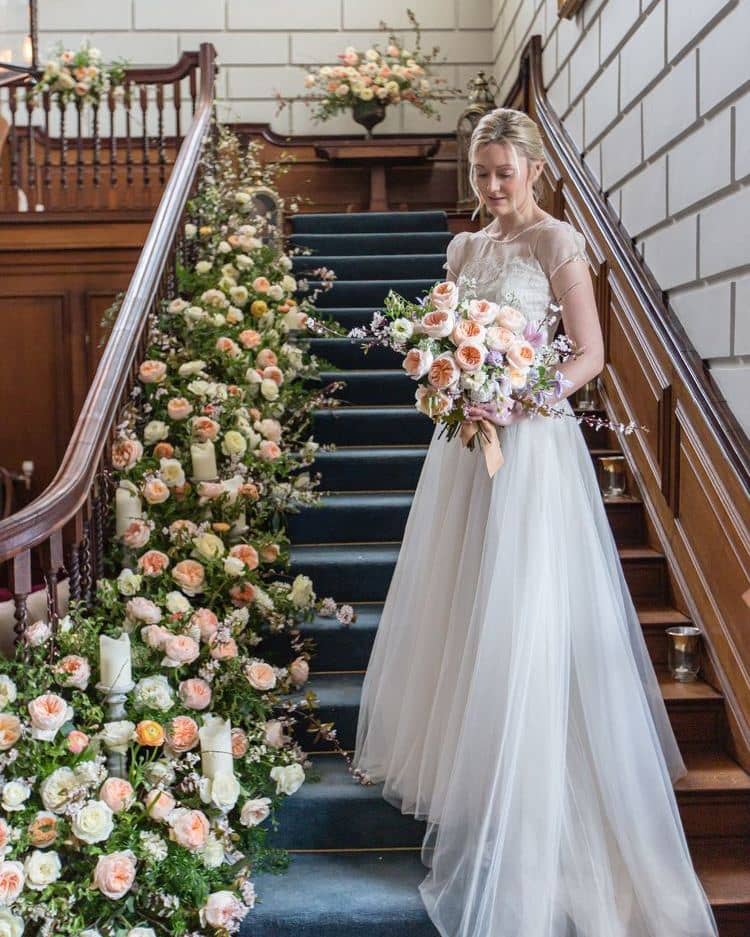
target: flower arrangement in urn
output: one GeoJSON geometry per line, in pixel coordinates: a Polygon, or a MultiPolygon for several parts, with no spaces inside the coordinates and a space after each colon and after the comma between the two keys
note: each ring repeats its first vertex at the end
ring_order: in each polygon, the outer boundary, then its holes
{"type": "Polygon", "coordinates": [[[32,89],[32,94],[37,95],[47,92],[57,95],[61,103],[76,101],[88,104],[96,104],[110,91],[117,95],[121,94],[123,90],[122,86],[125,76],[125,61],[117,61],[107,65],[103,63],[100,50],[91,46],[84,39],[78,51],[66,49],[60,44],[45,64],[43,73],[32,89]]]}
{"type": "MultiPolygon", "coordinates": [[[[339,113],[351,110],[354,120],[365,128],[368,137],[372,136],[372,129],[385,118],[386,106],[395,104],[410,103],[426,115],[440,120],[440,115],[433,102],[446,100],[462,94],[461,89],[449,88],[444,80],[431,73],[430,68],[440,50],[436,45],[429,54],[422,53],[420,28],[412,10],[407,10],[408,17],[416,32],[414,49],[408,49],[391,31],[385,51],[376,43],[362,52],[351,45],[338,55],[339,64],[308,68],[304,83],[309,93],[289,100],[302,100],[308,105],[314,102],[313,119],[320,122],[327,120],[339,113]]],[[[279,95],[279,112],[288,102],[279,95]]],[[[387,29],[386,24],[381,21],[381,29],[387,29]]]]}

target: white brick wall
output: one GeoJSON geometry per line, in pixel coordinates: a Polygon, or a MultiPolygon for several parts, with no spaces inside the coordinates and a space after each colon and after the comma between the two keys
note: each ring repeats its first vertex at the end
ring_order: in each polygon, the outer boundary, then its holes
{"type": "MultiPolygon", "coordinates": [[[[750,55],[750,0],[588,0],[572,21],[557,18],[557,0],[534,0],[536,29],[542,34],[544,78],[550,100],[631,236],[635,239],[702,358],[706,360],[734,412],[750,434],[750,128],[750,55]]],[[[519,53],[524,43],[510,28],[521,0],[495,0],[493,7],[495,74],[501,88],[509,88],[516,74],[519,53]]]]}
{"type": "MultiPolygon", "coordinates": [[[[218,52],[221,72],[217,88],[221,114],[229,119],[269,123],[279,133],[356,133],[361,129],[346,115],[322,125],[311,123],[309,109],[297,102],[276,115],[275,92],[290,96],[303,93],[304,66],[337,62],[336,55],[351,43],[363,49],[375,42],[385,46],[389,33],[378,28],[383,19],[408,46],[415,41],[405,13],[407,7],[413,9],[422,28],[422,49],[428,53],[435,44],[442,49],[436,61],[448,63],[438,69],[451,85],[461,86],[481,68],[491,71],[493,0],[381,0],[377,5],[361,0],[272,0],[268,3],[257,0],[64,0],[38,0],[41,56],[59,41],[73,48],[85,37],[101,49],[106,59],[122,57],[134,65],[173,64],[181,52],[196,49],[201,41],[212,41],[218,52]]],[[[390,111],[379,132],[451,131],[461,107],[451,102],[440,106],[442,121],[425,119],[417,109],[407,105],[390,111]]],[[[0,32],[23,29],[24,22],[6,24],[0,20],[0,32]]]]}

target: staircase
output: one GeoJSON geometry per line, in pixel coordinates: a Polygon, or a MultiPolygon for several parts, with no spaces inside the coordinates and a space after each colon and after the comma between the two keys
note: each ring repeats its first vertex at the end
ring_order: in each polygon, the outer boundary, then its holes
{"type": "MultiPolygon", "coordinates": [[[[335,722],[342,746],[353,749],[362,680],[398,552],[400,540],[433,425],[413,408],[414,383],[401,372],[397,355],[381,348],[365,355],[347,339],[312,338],[312,350],[340,370],[323,373],[323,380],[346,379],[342,408],[315,412],[314,433],[317,441],[337,444],[336,452],[320,452],[316,462],[326,493],[321,506],[294,517],[290,524],[293,572],[311,575],[318,594],[353,603],[359,618],[345,628],[334,619],[318,618],[303,628],[318,643],[310,685],[320,699],[320,719],[335,722]]],[[[242,928],[249,937],[434,937],[437,933],[424,912],[416,887],[426,873],[418,857],[424,826],[382,800],[380,786],[362,787],[352,781],[341,758],[312,744],[302,731],[299,740],[310,751],[319,781],[305,784],[283,807],[279,828],[267,841],[295,853],[286,876],[255,879],[261,900],[242,928]]],[[[746,937],[750,932],[750,776],[725,752],[726,718],[723,696],[700,679],[690,685],[673,682],[667,671],[666,627],[690,622],[672,606],[666,558],[647,542],[643,503],[634,495],[606,501],[606,509],[667,706],[689,773],[675,788],[695,865],[719,921],[721,937],[746,937]]],[[[297,271],[324,264],[336,271],[338,280],[321,301],[346,329],[368,322],[390,288],[414,298],[444,276],[442,265],[450,235],[443,212],[302,215],[294,219],[293,243],[314,249],[315,264],[305,257],[294,259],[297,271]]],[[[587,431],[582,425],[593,459],[618,452],[616,436],[587,431]]]]}

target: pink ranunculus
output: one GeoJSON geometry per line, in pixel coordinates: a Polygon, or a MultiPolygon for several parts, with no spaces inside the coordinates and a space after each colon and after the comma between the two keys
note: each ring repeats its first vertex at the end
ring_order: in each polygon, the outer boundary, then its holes
{"type": "Polygon", "coordinates": [[[405,371],[412,379],[417,380],[424,376],[429,369],[434,359],[432,352],[428,350],[424,350],[414,347],[408,351],[401,365],[405,371]]]}
{"type": "Polygon", "coordinates": [[[179,667],[191,663],[196,660],[200,653],[199,643],[187,635],[171,635],[164,642],[163,649],[165,656],[162,662],[162,666],[175,667],[179,667]]]}
{"type": "Polygon", "coordinates": [[[143,455],[143,446],[139,440],[126,438],[116,440],[112,447],[111,458],[113,468],[124,471],[134,467],[143,455]]]}
{"type": "Polygon", "coordinates": [[[278,720],[268,720],[265,724],[264,737],[265,743],[271,747],[277,749],[282,748],[289,739],[285,734],[283,724],[278,720]]]}
{"type": "Polygon", "coordinates": [[[181,846],[194,853],[205,845],[208,839],[209,829],[209,821],[203,812],[199,810],[183,808],[176,808],[169,817],[170,833],[171,838],[181,846]]]}
{"type": "Polygon", "coordinates": [[[178,692],[182,702],[187,708],[199,711],[205,709],[210,705],[212,697],[212,693],[210,685],[205,681],[199,678],[191,678],[183,681],[179,685],[178,692]]]}
{"type": "Polygon", "coordinates": [[[495,319],[496,324],[504,327],[517,334],[522,333],[527,321],[524,315],[518,310],[508,305],[504,305],[499,309],[495,319]]]}
{"type": "Polygon", "coordinates": [[[451,339],[456,346],[467,340],[479,341],[483,341],[486,333],[485,327],[471,319],[460,319],[456,324],[451,334],[451,339]]]}
{"type": "Polygon", "coordinates": [[[68,749],[72,754],[80,754],[87,748],[91,738],[85,733],[79,730],[73,729],[66,738],[68,749]]]}
{"type": "Polygon", "coordinates": [[[251,686],[260,691],[267,691],[273,689],[276,684],[276,675],[272,666],[265,662],[261,661],[256,661],[247,665],[244,672],[251,686]]]}
{"type": "Polygon", "coordinates": [[[435,310],[443,312],[451,312],[456,309],[459,299],[459,293],[457,285],[450,281],[444,281],[434,286],[430,294],[430,300],[435,310]]]}
{"type": "Polygon", "coordinates": [[[470,341],[465,341],[458,346],[455,352],[455,359],[459,367],[466,372],[473,372],[481,368],[484,363],[486,356],[486,347],[478,342],[470,341]]]}
{"type": "Polygon", "coordinates": [[[122,535],[123,543],[129,548],[134,550],[139,549],[146,545],[151,536],[151,529],[148,523],[141,519],[134,519],[129,524],[122,535]]]}
{"type": "Polygon", "coordinates": [[[147,814],[153,819],[159,821],[165,821],[176,807],[176,800],[169,791],[157,790],[148,791],[144,796],[144,800],[147,814]]]}
{"type": "Polygon", "coordinates": [[[202,564],[194,560],[187,559],[176,564],[172,571],[172,578],[187,595],[194,595],[202,592],[205,582],[205,569],[202,564]]]}
{"type": "Polygon", "coordinates": [[[149,550],[138,559],[138,566],[145,576],[158,576],[168,568],[170,561],[168,556],[163,552],[156,550],[149,550]]]}
{"type": "Polygon", "coordinates": [[[209,895],[205,905],[200,911],[199,916],[201,923],[205,926],[206,924],[216,929],[223,928],[227,933],[234,932],[235,926],[245,915],[246,908],[231,891],[218,891],[209,895]]]}
{"type": "Polygon", "coordinates": [[[17,861],[5,860],[0,863],[0,906],[10,906],[19,896],[23,888],[25,880],[23,865],[17,861]]]}
{"type": "Polygon", "coordinates": [[[292,661],[288,668],[291,679],[295,686],[299,687],[306,683],[309,677],[309,665],[307,660],[301,656],[292,661]]]}
{"type": "Polygon", "coordinates": [[[494,322],[499,311],[499,307],[496,303],[483,299],[474,299],[469,302],[467,310],[467,314],[470,319],[483,326],[488,326],[494,322]]]}
{"type": "Polygon", "coordinates": [[[197,626],[200,632],[200,637],[204,642],[208,642],[218,629],[218,619],[215,613],[209,609],[205,608],[198,608],[192,615],[190,621],[191,625],[197,626]]]}
{"type": "Polygon", "coordinates": [[[533,347],[529,342],[523,341],[517,341],[507,350],[507,358],[510,363],[516,367],[524,369],[528,368],[533,364],[535,356],[535,351],[533,347]]]}
{"type": "Polygon", "coordinates": [[[138,621],[148,624],[157,624],[161,621],[162,613],[159,607],[152,601],[142,596],[135,596],[126,603],[125,610],[126,616],[132,621],[138,621]]]}
{"type": "Polygon", "coordinates": [[[265,461],[272,461],[280,457],[281,453],[281,449],[273,440],[266,439],[261,442],[258,450],[260,458],[265,461]]]}
{"type": "Polygon", "coordinates": [[[460,376],[460,370],[453,355],[449,352],[445,352],[435,358],[427,373],[428,383],[437,390],[444,390],[454,385],[458,380],[460,376]]]}
{"type": "Polygon", "coordinates": [[[129,808],[134,801],[135,796],[133,786],[126,780],[115,777],[109,777],[105,781],[100,790],[99,795],[100,799],[115,813],[119,813],[129,808]]]}
{"type": "Polygon", "coordinates": [[[438,310],[427,313],[423,316],[420,321],[422,333],[433,339],[445,338],[451,334],[455,325],[455,314],[449,310],[438,310]]]}
{"type": "Polygon", "coordinates": [[[130,849],[99,856],[93,875],[93,884],[102,894],[111,899],[116,900],[122,898],[132,887],[135,881],[136,869],[136,856],[130,849]]]}
{"type": "Polygon", "coordinates": [[[278,362],[276,353],[271,348],[263,348],[257,353],[255,362],[256,368],[263,369],[270,366],[277,366],[278,362]]]}
{"type": "Polygon", "coordinates": [[[28,710],[31,720],[33,738],[46,741],[52,741],[63,724],[72,718],[73,711],[65,699],[54,693],[47,693],[39,696],[28,703],[28,710]]]}
{"type": "Polygon", "coordinates": [[[153,477],[146,480],[143,487],[143,495],[146,501],[150,504],[157,504],[162,503],[170,497],[170,491],[168,486],[159,478],[153,477]]]}
{"type": "Polygon", "coordinates": [[[153,360],[146,360],[141,363],[139,370],[139,377],[142,383],[157,383],[161,381],[166,377],[167,367],[164,362],[153,360]]]}

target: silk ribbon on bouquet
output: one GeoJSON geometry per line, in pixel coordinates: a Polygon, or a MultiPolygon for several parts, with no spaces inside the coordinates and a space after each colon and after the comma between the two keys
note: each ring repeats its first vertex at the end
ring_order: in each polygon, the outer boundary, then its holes
{"type": "Polygon", "coordinates": [[[478,421],[462,421],[459,434],[463,445],[468,447],[469,443],[481,428],[486,435],[486,439],[479,433],[479,443],[483,450],[488,473],[491,479],[504,463],[504,459],[498,438],[496,426],[487,419],[482,419],[478,421]]]}

